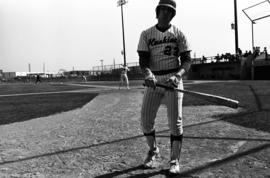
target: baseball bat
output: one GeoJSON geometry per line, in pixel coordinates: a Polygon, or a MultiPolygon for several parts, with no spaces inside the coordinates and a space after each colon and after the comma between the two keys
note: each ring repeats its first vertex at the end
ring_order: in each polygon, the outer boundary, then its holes
{"type": "Polygon", "coordinates": [[[225,106],[236,109],[239,105],[239,102],[235,100],[233,100],[229,98],[219,96],[205,93],[197,92],[196,91],[184,90],[167,86],[159,83],[156,84],[157,87],[161,87],[169,90],[173,90],[187,94],[191,96],[195,96],[196,97],[216,104],[225,106]]]}

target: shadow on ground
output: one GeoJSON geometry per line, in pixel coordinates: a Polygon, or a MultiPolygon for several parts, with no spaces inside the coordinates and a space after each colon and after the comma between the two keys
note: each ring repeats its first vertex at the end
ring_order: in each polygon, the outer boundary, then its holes
{"type": "MultiPolygon", "coordinates": [[[[264,144],[254,148],[241,152],[238,153],[224,158],[213,162],[206,163],[202,165],[196,167],[190,168],[192,169],[182,171],[180,175],[176,176],[173,177],[176,177],[182,178],[185,177],[197,177],[191,175],[194,174],[199,173],[204,170],[222,165],[233,161],[251,154],[270,148],[270,144],[264,144]]],[[[136,170],[142,169],[142,166],[138,166],[136,167],[135,167],[120,171],[117,171],[99,176],[95,177],[98,178],[113,177],[118,176],[129,173],[136,170]]],[[[128,176],[134,178],[149,177],[157,175],[162,175],[169,176],[167,172],[169,172],[166,170],[157,170],[150,173],[142,173],[134,175],[133,175],[128,176]]]]}
{"type": "Polygon", "coordinates": [[[225,121],[248,128],[257,129],[255,130],[269,132],[270,134],[270,121],[269,123],[270,115],[270,109],[265,106],[268,103],[263,103],[262,100],[264,98],[269,97],[269,95],[266,95],[260,96],[250,84],[249,88],[255,100],[255,107],[253,107],[251,111],[250,109],[249,111],[232,114],[224,114],[216,115],[217,118],[225,121]]]}
{"type": "MultiPolygon", "coordinates": [[[[186,135],[185,138],[188,139],[192,139],[199,140],[197,139],[226,140],[244,140],[248,141],[269,142],[267,143],[261,144],[254,147],[237,153],[232,155],[228,155],[228,156],[218,160],[209,162],[183,170],[180,175],[175,177],[187,177],[191,178],[191,177],[195,178],[194,174],[197,174],[205,170],[223,165],[244,157],[251,154],[259,152],[263,150],[269,149],[270,147],[269,139],[263,139],[259,138],[253,139],[248,138],[220,137],[198,137],[190,135],[186,135]]],[[[65,154],[70,152],[74,153],[79,151],[84,150],[101,147],[105,145],[118,144],[122,142],[125,142],[129,140],[134,140],[145,137],[141,134],[130,137],[104,142],[69,148],[64,149],[52,152],[45,153],[37,155],[30,156],[22,158],[0,161],[1,166],[5,165],[10,164],[32,160],[49,156],[65,154]]],[[[102,174],[95,177],[97,178],[114,177],[126,175],[133,178],[149,177],[158,175],[162,175],[169,178],[168,169],[162,167],[157,169],[151,170],[145,170],[140,163],[136,165],[132,166],[122,170],[118,170],[108,173],[102,174]]],[[[165,130],[157,131],[157,137],[167,137],[169,138],[168,134],[169,130],[165,130]]],[[[185,130],[190,127],[198,126],[211,123],[217,121],[213,121],[207,122],[185,126],[185,130]]]]}
{"type": "Polygon", "coordinates": [[[20,122],[25,121],[36,118],[43,117],[47,116],[80,108],[90,101],[95,98],[99,94],[93,93],[61,93],[57,94],[35,95],[9,97],[2,97],[0,101],[0,125],[8,124],[16,122],[20,122]]]}
{"type": "Polygon", "coordinates": [[[215,117],[219,120],[221,120],[232,123],[233,124],[243,126],[243,127],[255,129],[259,131],[269,132],[270,134],[270,121],[269,123],[270,115],[270,110],[260,110],[256,111],[252,111],[240,113],[232,114],[223,114],[213,116],[215,117]]]}

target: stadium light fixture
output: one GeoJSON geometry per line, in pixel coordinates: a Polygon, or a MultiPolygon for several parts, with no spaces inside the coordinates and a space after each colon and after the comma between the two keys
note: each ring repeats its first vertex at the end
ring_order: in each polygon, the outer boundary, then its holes
{"type": "Polygon", "coordinates": [[[253,5],[242,10],[243,12],[247,17],[250,21],[251,23],[252,39],[252,50],[254,50],[254,45],[255,47],[254,42],[254,24],[257,24],[254,22],[265,18],[270,17],[270,14],[265,16],[254,19],[251,18],[246,12],[246,10],[250,9],[259,5],[263,3],[268,2],[270,5],[270,0],[266,0],[264,1],[263,1],[259,3],[253,5]]]}

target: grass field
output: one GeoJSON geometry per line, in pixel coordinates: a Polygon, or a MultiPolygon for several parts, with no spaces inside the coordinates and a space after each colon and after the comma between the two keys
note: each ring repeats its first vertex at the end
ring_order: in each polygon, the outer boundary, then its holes
{"type": "Polygon", "coordinates": [[[83,87],[65,85],[57,84],[44,84],[40,85],[22,84],[11,84],[9,85],[0,85],[0,92],[2,96],[0,99],[0,125],[5,124],[9,124],[15,122],[19,122],[24,121],[35,118],[47,116],[82,107],[84,105],[95,97],[98,93],[71,93],[67,91],[79,90],[83,87]]]}
{"type": "MultiPolygon", "coordinates": [[[[156,169],[150,170],[144,170],[141,166],[147,151],[146,144],[140,129],[140,110],[143,93],[142,81],[131,81],[131,90],[118,90],[117,82],[66,83],[62,84],[43,83],[39,85],[29,84],[0,84],[0,177],[120,177],[168,177],[167,173],[170,148],[166,114],[166,108],[162,105],[156,118],[157,137],[162,156],[156,169]]],[[[184,100],[184,142],[181,161],[182,173],[177,177],[270,177],[270,81],[185,81],[185,89],[214,94],[234,99],[240,101],[240,108],[234,109],[215,105],[199,99],[185,95],[184,100]]]]}

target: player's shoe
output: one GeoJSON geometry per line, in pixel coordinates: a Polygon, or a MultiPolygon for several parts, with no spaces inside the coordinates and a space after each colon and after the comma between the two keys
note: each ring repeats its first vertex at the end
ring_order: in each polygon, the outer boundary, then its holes
{"type": "Polygon", "coordinates": [[[155,166],[156,159],[160,157],[160,153],[158,148],[157,147],[154,149],[149,151],[147,157],[144,162],[144,167],[149,169],[149,168],[153,169],[151,168],[155,168],[156,164],[155,166]]]}
{"type": "Polygon", "coordinates": [[[180,164],[178,160],[172,160],[171,159],[170,164],[169,174],[174,175],[180,174],[180,164]]]}

